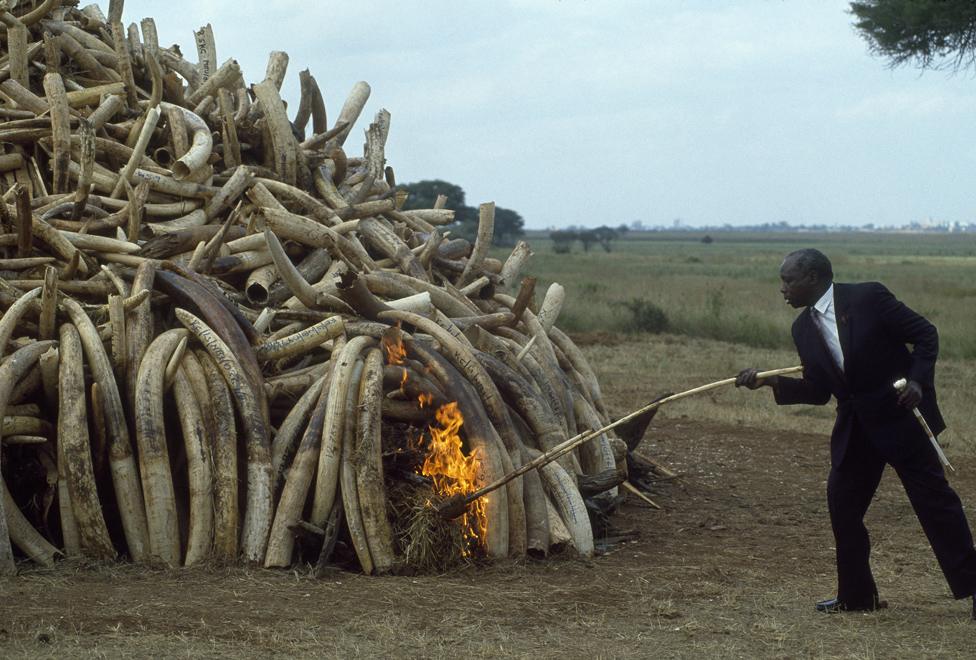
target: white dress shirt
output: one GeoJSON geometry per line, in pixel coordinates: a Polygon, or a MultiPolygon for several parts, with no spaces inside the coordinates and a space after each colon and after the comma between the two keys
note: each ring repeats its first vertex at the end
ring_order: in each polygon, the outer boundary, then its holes
{"type": "Polygon", "coordinates": [[[812,318],[819,329],[827,347],[840,371],[844,372],[844,359],[839,339],[834,300],[834,287],[832,283],[822,297],[810,308],[812,318]]]}

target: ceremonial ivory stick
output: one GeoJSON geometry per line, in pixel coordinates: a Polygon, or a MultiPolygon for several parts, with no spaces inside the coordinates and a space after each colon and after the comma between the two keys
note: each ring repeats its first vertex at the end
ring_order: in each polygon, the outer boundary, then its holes
{"type": "MultiPolygon", "coordinates": [[[[662,405],[696,394],[734,384],[737,378],[732,377],[704,385],[657,400],[597,430],[581,433],[559,444],[508,474],[485,486],[467,495],[456,495],[447,499],[436,507],[439,514],[449,520],[462,515],[469,504],[483,496],[503,486],[510,481],[532,470],[552,462],[576,447],[662,405]]],[[[757,373],[756,378],[762,380],[769,377],[796,373],[802,371],[802,365],[757,373]]]]}
{"type": "MultiPolygon", "coordinates": [[[[922,427],[935,450],[942,465],[948,468],[950,471],[955,472],[955,468],[951,464],[945,455],[935,436],[930,427],[917,407],[913,407],[912,410],[916,418],[922,427]]],[[[902,392],[907,386],[907,380],[903,378],[895,382],[893,385],[897,392],[902,392]]]]}

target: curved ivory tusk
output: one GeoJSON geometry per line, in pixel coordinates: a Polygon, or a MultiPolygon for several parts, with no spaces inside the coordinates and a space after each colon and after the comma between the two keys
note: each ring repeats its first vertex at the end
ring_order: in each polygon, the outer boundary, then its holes
{"type": "Polygon", "coordinates": [[[374,565],[367,539],[362,517],[355,468],[353,464],[353,454],[356,444],[357,407],[363,367],[363,358],[357,358],[348,385],[344,415],[345,422],[342,440],[340,470],[340,490],[347,528],[363,573],[368,575],[373,573],[374,565]]]}
{"type": "Polygon", "coordinates": [[[140,252],[141,248],[139,245],[133,242],[120,240],[98,235],[77,233],[66,231],[61,231],[62,236],[70,243],[77,248],[101,252],[110,253],[132,254],[140,252]]]}
{"type": "Polygon", "coordinates": [[[542,329],[548,334],[559,315],[565,298],[565,290],[560,284],[553,282],[547,290],[542,304],[539,309],[537,317],[542,329]]]}
{"type": "Polygon", "coordinates": [[[510,286],[517,282],[520,273],[525,263],[533,254],[528,244],[524,241],[519,241],[513,249],[509,256],[503,264],[500,276],[503,285],[510,286]]]}
{"type": "Polygon", "coordinates": [[[44,75],[43,84],[47,101],[50,107],[50,116],[51,120],[53,157],[51,161],[53,180],[53,193],[66,193],[68,189],[68,164],[71,144],[68,103],[63,81],[59,73],[48,73],[44,75]]]}
{"type": "Polygon", "coordinates": [[[188,336],[183,336],[173,351],[164,369],[164,391],[169,390],[172,386],[175,380],[177,373],[187,349],[188,341],[188,336]]]}
{"type": "MultiPolygon", "coordinates": [[[[172,165],[173,178],[179,181],[187,178],[194,172],[205,166],[208,162],[213,149],[213,139],[209,128],[203,120],[189,109],[161,101],[160,106],[164,111],[173,108],[183,113],[183,117],[188,129],[192,132],[192,138],[190,146],[186,153],[176,160],[172,165]]],[[[208,82],[216,77],[216,73],[208,82]]]]}
{"type": "Polygon", "coordinates": [[[314,408],[288,472],[269,537],[268,549],[265,561],[265,567],[284,567],[291,563],[294,546],[294,538],[290,527],[299,521],[305,503],[318,460],[322,437],[323,425],[326,414],[328,393],[319,386],[316,396],[302,396],[307,405],[298,404],[289,416],[295,427],[300,426],[299,418],[305,418],[314,403],[314,408]]]}
{"type": "Polygon", "coordinates": [[[271,140],[271,151],[274,155],[274,169],[282,180],[289,185],[295,185],[298,178],[299,156],[299,147],[286,114],[285,108],[278,91],[278,87],[273,80],[267,79],[260,83],[253,85],[252,89],[263,110],[267,127],[271,140]]]}
{"type": "Polygon", "coordinates": [[[533,470],[523,475],[525,504],[527,525],[527,551],[534,556],[546,556],[551,546],[551,521],[546,503],[546,497],[540,476],[537,470],[533,470]]]}
{"type": "Polygon", "coordinates": [[[360,81],[354,85],[342,108],[336,121],[336,126],[345,123],[346,127],[335,137],[336,144],[340,146],[343,145],[356,121],[364,108],[371,92],[371,88],[366,82],[360,81]]]}
{"type": "Polygon", "coordinates": [[[99,559],[114,559],[116,555],[99,502],[88,429],[81,339],[74,325],[66,323],[60,327],[58,432],[59,458],[63,458],[65,476],[82,552],[87,556],[99,559]]]}
{"type": "MultiPolygon", "coordinates": [[[[205,97],[215,94],[221,88],[226,88],[230,89],[240,81],[242,75],[240,67],[236,60],[232,59],[228,59],[225,63],[220,66],[207,80],[202,82],[196,90],[186,97],[186,101],[188,105],[195,106],[204,100],[205,97]]],[[[194,82],[194,87],[198,84],[194,82]]]]}
{"type": "Polygon", "coordinates": [[[126,370],[125,374],[127,398],[130,407],[134,409],[134,393],[138,370],[144,354],[154,335],[154,326],[149,293],[154,283],[156,268],[154,262],[143,262],[137,269],[132,285],[132,290],[141,292],[133,298],[146,294],[137,300],[126,318],[126,370]]]}
{"type": "Polygon", "coordinates": [[[139,450],[139,462],[147,516],[149,544],[147,555],[154,560],[170,566],[178,566],[180,559],[180,537],[174,489],[168,451],[164,418],[164,367],[176,347],[188,335],[184,329],[174,329],[161,334],[149,345],[139,369],[135,393],[135,409],[136,437],[139,450]]]}
{"type": "Polygon", "coordinates": [[[208,352],[199,351],[200,361],[207,379],[211,397],[214,426],[212,451],[214,466],[214,555],[216,559],[228,562],[236,560],[238,551],[238,485],[237,436],[232,397],[218,366],[208,352]]]}
{"type": "MultiPolygon", "coordinates": [[[[584,557],[593,556],[594,546],[592,529],[586,508],[575,481],[564,468],[554,461],[540,467],[539,471],[545,490],[552,499],[561,519],[567,528],[578,553],[584,557]]],[[[529,459],[534,457],[533,450],[528,450],[529,459]]]]}
{"type": "Polygon", "coordinates": [[[494,227],[495,205],[493,201],[479,205],[479,222],[475,244],[472,252],[459,279],[456,284],[461,287],[471,281],[481,269],[482,264],[491,246],[494,227]]]}
{"type": "Polygon", "coordinates": [[[296,449],[295,444],[299,434],[306,425],[311,410],[318,398],[327,379],[327,376],[318,376],[312,385],[306,389],[280,425],[272,443],[272,471],[274,483],[274,491],[278,493],[286,471],[287,463],[291,460],[296,449]]]}
{"type": "Polygon", "coordinates": [[[29,27],[41,20],[47,15],[56,9],[61,5],[61,0],[44,0],[40,5],[27,14],[23,15],[19,19],[22,24],[29,27]]]}
{"type": "Polygon", "coordinates": [[[572,543],[572,537],[568,529],[562,519],[558,510],[554,505],[549,497],[545,496],[546,506],[549,526],[550,550],[554,552],[560,551],[567,545],[572,543]]]}
{"type": "Polygon", "coordinates": [[[117,384],[108,355],[94,325],[78,303],[71,299],[65,299],[63,305],[79,333],[84,351],[94,379],[104,397],[105,416],[109,435],[111,471],[126,540],[130,554],[136,562],[144,559],[148,538],[146,523],[146,514],[129,436],[128,427],[117,384]]]}
{"type": "Polygon", "coordinates": [[[259,307],[267,304],[270,289],[279,278],[278,271],[275,265],[269,264],[257,268],[250,272],[245,283],[244,292],[247,299],[251,304],[259,307]]]}
{"type": "Polygon", "coordinates": [[[189,525],[184,565],[189,566],[208,559],[212,553],[214,528],[214,490],[211,454],[200,404],[197,399],[185,365],[181,365],[176,373],[173,387],[176,406],[179,416],[187,459],[189,490],[189,525]]]}
{"type": "Polygon", "coordinates": [[[385,304],[392,309],[411,312],[426,315],[432,314],[435,310],[429,291],[425,291],[398,299],[384,301],[385,304]]]}
{"type": "Polygon", "coordinates": [[[315,525],[322,526],[328,518],[335,500],[341,459],[341,447],[345,424],[345,407],[349,384],[358,357],[361,352],[376,342],[370,337],[356,337],[349,340],[339,355],[333,358],[333,377],[329,388],[325,419],[319,456],[317,474],[310,520],[315,525]]]}
{"type": "Polygon", "coordinates": [[[46,266],[41,299],[41,310],[38,323],[40,339],[50,339],[54,337],[56,321],[58,288],[58,272],[56,267],[46,266]]]}
{"type": "Polygon", "coordinates": [[[118,198],[124,190],[124,182],[131,181],[132,177],[143,157],[158,122],[160,115],[160,107],[151,107],[146,111],[144,123],[133,148],[133,152],[114,185],[110,197],[118,198]]]}
{"type": "Polygon", "coordinates": [[[291,261],[285,252],[277,236],[269,229],[264,229],[264,235],[268,250],[279,275],[294,296],[310,309],[315,309],[318,305],[318,292],[304,278],[291,261]]]}
{"type": "MultiPolygon", "coordinates": [[[[616,461],[610,443],[608,434],[604,433],[580,446],[578,452],[583,473],[591,475],[598,474],[606,470],[616,470],[616,461]]],[[[574,403],[574,412],[578,421],[577,428],[599,429],[605,424],[595,410],[582,394],[574,388],[570,388],[574,403]]],[[[617,497],[617,488],[615,486],[608,491],[612,497],[617,497]]]]}
{"type": "Polygon", "coordinates": [[[237,358],[220,337],[200,319],[182,308],[176,308],[175,313],[179,321],[190,330],[203,345],[216,362],[235,399],[242,422],[247,452],[247,484],[246,505],[242,535],[242,548],[246,561],[261,562],[264,558],[272,517],[270,447],[267,427],[261,407],[237,358]]]}
{"type": "Polygon", "coordinates": [[[0,317],[0,356],[4,353],[8,342],[13,333],[16,326],[25,312],[33,305],[33,301],[41,295],[42,291],[42,287],[37,287],[20,296],[0,317]]]}
{"type": "Polygon", "coordinates": [[[46,436],[51,435],[54,429],[50,423],[45,420],[32,416],[20,416],[11,415],[3,417],[0,423],[0,435],[4,438],[13,435],[29,435],[46,436]]]}
{"type": "Polygon", "coordinates": [[[572,365],[581,375],[597,410],[607,422],[609,419],[598,380],[593,370],[583,354],[573,341],[562,331],[554,326],[549,329],[549,337],[555,346],[568,358],[572,365]]]}
{"type": "Polygon", "coordinates": [[[381,410],[383,399],[383,358],[380,350],[372,349],[367,353],[358,393],[358,398],[354,456],[355,476],[363,529],[376,574],[383,574],[392,570],[395,560],[392,530],[386,513],[387,497],[384,482],[382,456],[382,431],[381,410]]]}
{"type": "Polygon", "coordinates": [[[332,316],[312,326],[276,340],[255,347],[255,353],[259,361],[266,361],[305,353],[329,340],[334,338],[344,333],[345,329],[343,321],[340,316],[332,316]]]}

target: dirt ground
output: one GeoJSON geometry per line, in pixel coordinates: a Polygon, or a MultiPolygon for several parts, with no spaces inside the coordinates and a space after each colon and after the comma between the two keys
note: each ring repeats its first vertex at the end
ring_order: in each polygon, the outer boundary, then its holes
{"type": "MultiPolygon", "coordinates": [[[[0,580],[0,657],[131,656],[258,657],[315,655],[337,657],[749,657],[972,657],[976,630],[967,601],[953,601],[896,477],[888,470],[869,515],[876,579],[890,609],[870,614],[818,615],[813,601],[834,595],[833,551],[824,495],[827,458],[826,437],[667,418],[664,414],[652,426],[643,450],[683,475],[679,480],[660,482],[654,495],[662,511],[629,498],[613,521],[617,532],[635,532],[640,536],[588,561],[567,557],[490,566],[473,566],[441,576],[371,578],[338,571],[319,581],[296,572],[212,568],[157,572],[129,566],[80,567],[66,562],[51,571],[28,569],[15,579],[0,580]]],[[[952,480],[970,511],[976,511],[976,459],[955,458],[959,472],[952,480]]]]}

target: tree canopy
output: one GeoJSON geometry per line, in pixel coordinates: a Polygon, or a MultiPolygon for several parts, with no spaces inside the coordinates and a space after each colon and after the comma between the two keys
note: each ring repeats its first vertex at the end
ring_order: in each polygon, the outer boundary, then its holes
{"type": "Polygon", "coordinates": [[[464,190],[458,185],[441,180],[423,180],[401,186],[409,195],[404,206],[406,210],[432,208],[438,196],[445,195],[447,199],[446,208],[455,210],[455,222],[478,221],[477,210],[466,205],[464,190]]]}
{"type": "Polygon", "coordinates": [[[855,19],[855,26],[867,42],[872,53],[886,58],[891,67],[912,63],[922,68],[965,68],[976,65],[976,3],[971,0],[863,0],[850,3],[850,10],[855,19]]]}
{"type": "MultiPolygon", "coordinates": [[[[473,240],[476,235],[479,218],[478,208],[465,205],[465,191],[458,185],[441,180],[423,180],[401,186],[409,195],[404,206],[406,210],[432,208],[439,194],[447,196],[447,208],[455,211],[455,222],[445,227],[456,236],[473,240]]],[[[494,242],[501,245],[513,242],[524,233],[524,221],[520,214],[513,210],[495,206],[494,242]]]]}

